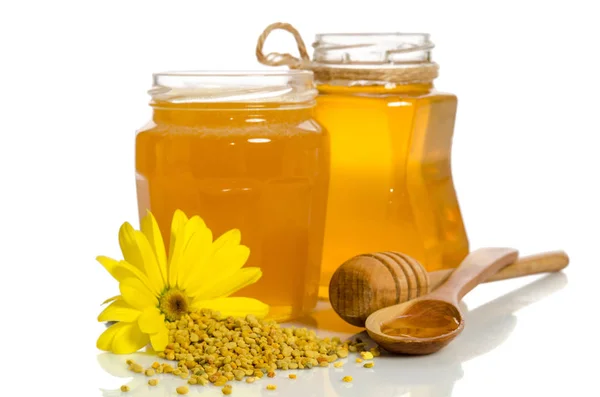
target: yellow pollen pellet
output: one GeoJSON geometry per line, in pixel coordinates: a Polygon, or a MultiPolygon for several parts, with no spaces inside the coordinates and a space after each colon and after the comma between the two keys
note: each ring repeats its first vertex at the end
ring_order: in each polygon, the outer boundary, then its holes
{"type": "Polygon", "coordinates": [[[275,373],[273,371],[269,371],[267,374],[267,376],[271,378],[275,377],[275,373]]]}
{"type": "Polygon", "coordinates": [[[160,367],[160,364],[158,362],[154,362],[151,367],[156,370],[156,369],[160,367]]]}
{"type": "Polygon", "coordinates": [[[148,385],[153,386],[157,386],[158,384],[158,379],[151,379],[149,380],[148,381],[148,385]]]}
{"type": "Polygon", "coordinates": [[[360,353],[363,359],[366,360],[370,360],[374,357],[372,353],[364,351],[360,353]]]}
{"type": "Polygon", "coordinates": [[[145,371],[145,375],[149,377],[154,376],[155,374],[155,373],[154,369],[148,369],[145,371]]]}
{"type": "Polygon", "coordinates": [[[344,363],[340,361],[336,362],[332,365],[336,368],[340,368],[342,367],[344,363]]]}
{"type": "Polygon", "coordinates": [[[289,374],[289,378],[292,379],[296,379],[297,377],[297,375],[295,374],[289,374]]]}
{"type": "Polygon", "coordinates": [[[227,385],[222,388],[222,393],[225,395],[230,395],[232,392],[232,387],[229,385],[227,385]]]}
{"type": "Polygon", "coordinates": [[[133,360],[129,359],[127,361],[126,359],[126,363],[127,365],[131,365],[135,362],[133,360]]]}
{"type": "Polygon", "coordinates": [[[189,388],[186,386],[179,386],[181,387],[177,387],[176,390],[177,394],[184,395],[188,393],[189,392],[189,388]]]}
{"type": "Polygon", "coordinates": [[[367,362],[369,363],[365,363],[363,366],[363,367],[368,368],[372,368],[374,366],[374,362],[367,362]]]}
{"type": "Polygon", "coordinates": [[[356,363],[361,363],[364,361],[360,358],[356,358],[356,363]]]}
{"type": "Polygon", "coordinates": [[[126,392],[130,391],[130,387],[126,385],[122,385],[120,388],[121,392],[126,392]]]}
{"type": "Polygon", "coordinates": [[[268,384],[266,387],[267,390],[276,390],[276,385],[272,384],[268,384]]]}
{"type": "Polygon", "coordinates": [[[246,377],[246,383],[254,383],[256,379],[257,378],[252,377],[248,377],[247,379],[246,377]]]}
{"type": "Polygon", "coordinates": [[[343,382],[348,382],[346,383],[352,382],[353,379],[352,376],[344,376],[342,379],[343,382]]]}

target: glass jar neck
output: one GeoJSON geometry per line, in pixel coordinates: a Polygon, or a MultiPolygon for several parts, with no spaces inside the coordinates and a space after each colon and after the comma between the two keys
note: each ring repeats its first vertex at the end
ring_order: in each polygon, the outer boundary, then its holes
{"type": "Polygon", "coordinates": [[[193,127],[198,126],[208,127],[213,126],[233,127],[256,126],[269,124],[298,123],[313,118],[314,112],[314,103],[295,106],[278,103],[264,103],[260,105],[253,103],[183,103],[155,102],[151,104],[153,111],[152,119],[155,124],[167,124],[193,127]]]}
{"type": "MultiPolygon", "coordinates": [[[[389,88],[391,83],[395,86],[405,85],[410,86],[419,86],[431,84],[437,76],[438,66],[431,59],[431,53],[434,46],[426,33],[367,33],[365,34],[318,34],[313,45],[314,49],[312,70],[319,85],[362,86],[385,86],[389,88]]],[[[409,91],[415,87],[407,87],[409,91]]],[[[407,90],[397,88],[402,91],[407,90]]]]}

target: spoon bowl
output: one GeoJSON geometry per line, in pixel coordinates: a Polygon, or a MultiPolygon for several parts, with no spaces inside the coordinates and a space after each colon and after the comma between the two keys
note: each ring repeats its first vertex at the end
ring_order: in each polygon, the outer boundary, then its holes
{"type": "Polygon", "coordinates": [[[464,318],[458,306],[464,295],[491,275],[514,262],[518,256],[518,251],[508,248],[487,248],[475,251],[468,255],[445,283],[439,288],[433,292],[413,300],[384,308],[373,313],[367,318],[365,326],[370,337],[387,351],[412,355],[422,355],[436,352],[451,342],[464,329],[464,318]]]}
{"type": "Polygon", "coordinates": [[[379,310],[379,316],[370,316],[365,325],[371,338],[391,352],[412,355],[421,355],[434,353],[449,344],[462,330],[464,326],[464,317],[456,305],[440,300],[428,299],[423,300],[419,299],[379,310]],[[397,343],[398,338],[402,338],[402,344],[397,343]]]}

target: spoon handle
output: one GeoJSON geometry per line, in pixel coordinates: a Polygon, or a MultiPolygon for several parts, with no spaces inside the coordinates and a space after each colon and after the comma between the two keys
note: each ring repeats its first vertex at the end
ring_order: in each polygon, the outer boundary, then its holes
{"type": "Polygon", "coordinates": [[[518,251],[510,248],[483,248],[472,252],[466,257],[443,285],[431,294],[439,298],[446,300],[450,299],[454,303],[460,302],[464,296],[479,284],[483,282],[501,269],[515,262],[518,257],[518,251]]]}
{"type": "MultiPolygon", "coordinates": [[[[510,265],[503,268],[498,272],[484,281],[487,282],[502,280],[542,273],[557,272],[565,268],[569,263],[569,258],[566,252],[562,251],[552,251],[521,257],[515,262],[510,265]]],[[[448,279],[454,271],[454,269],[447,269],[430,272],[428,273],[429,281],[429,290],[434,291],[448,279]]]]}

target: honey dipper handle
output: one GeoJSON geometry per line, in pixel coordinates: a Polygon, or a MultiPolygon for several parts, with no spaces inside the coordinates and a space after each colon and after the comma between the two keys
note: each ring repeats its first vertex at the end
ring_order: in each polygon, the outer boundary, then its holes
{"type": "MultiPolygon", "coordinates": [[[[557,272],[565,268],[569,263],[569,258],[565,251],[552,251],[523,257],[488,278],[485,282],[495,281],[549,272],[557,272]]],[[[431,291],[435,290],[449,278],[454,269],[448,269],[429,273],[429,283],[431,291]]]]}

